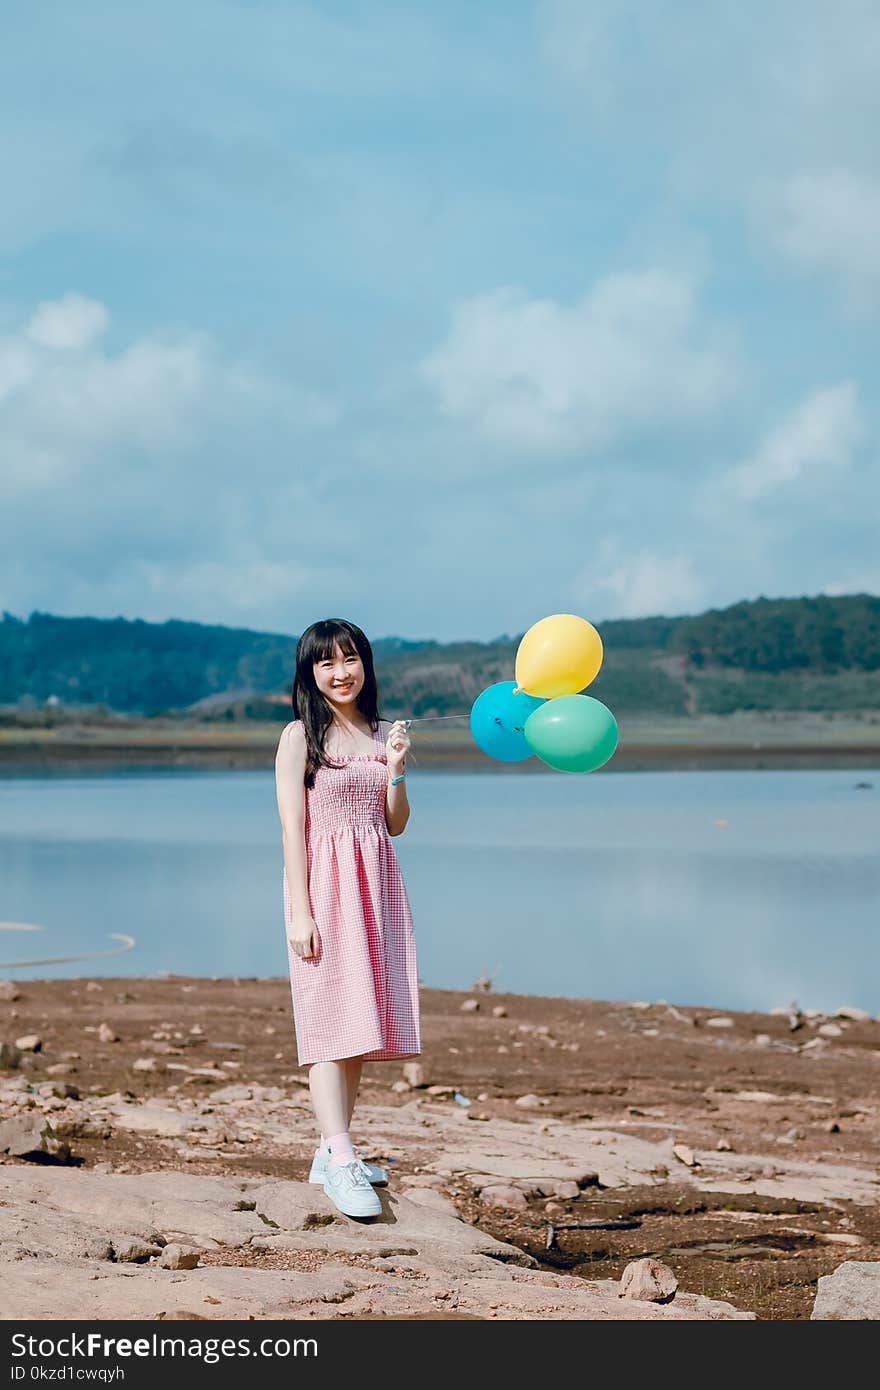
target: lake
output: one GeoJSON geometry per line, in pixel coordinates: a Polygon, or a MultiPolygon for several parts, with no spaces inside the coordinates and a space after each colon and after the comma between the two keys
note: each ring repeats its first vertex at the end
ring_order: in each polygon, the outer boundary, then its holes
{"type": "MultiPolygon", "coordinates": [[[[429,987],[463,989],[487,973],[498,991],[612,999],[663,999],[679,1004],[762,1010],[792,1002],[829,1011],[848,1003],[880,1014],[880,778],[877,773],[840,770],[749,770],[535,775],[421,771],[409,774],[410,825],[393,843],[403,871],[415,923],[420,979],[429,987]]],[[[288,969],[282,912],[282,857],[273,772],[119,769],[84,776],[63,774],[0,777],[0,922],[34,923],[41,931],[0,931],[0,974],[13,978],[140,975],[281,976],[288,969]],[[8,963],[113,950],[110,933],[128,934],[137,945],[121,954],[80,962],[11,967],[8,963]]]]}

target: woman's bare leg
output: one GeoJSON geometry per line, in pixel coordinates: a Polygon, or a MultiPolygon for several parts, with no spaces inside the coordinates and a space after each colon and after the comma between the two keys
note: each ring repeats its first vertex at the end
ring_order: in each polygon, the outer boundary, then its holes
{"type": "Polygon", "coordinates": [[[348,1059],[312,1063],[309,1069],[309,1085],[312,1104],[321,1132],[327,1138],[348,1131],[351,1111],[349,1106],[347,1064],[348,1059]]]}
{"type": "Polygon", "coordinates": [[[344,1060],[344,1065],[346,1077],[346,1103],[347,1121],[346,1128],[350,1129],[351,1121],[356,1101],[363,1064],[363,1057],[360,1056],[344,1060]]]}

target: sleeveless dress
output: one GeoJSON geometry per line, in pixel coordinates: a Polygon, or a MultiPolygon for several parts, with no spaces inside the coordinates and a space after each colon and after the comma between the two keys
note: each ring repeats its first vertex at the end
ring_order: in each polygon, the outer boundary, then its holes
{"type": "MultiPolygon", "coordinates": [[[[401,873],[385,820],[387,761],[380,727],[374,734],[376,753],[333,756],[340,768],[318,767],[313,787],[305,790],[305,834],[311,914],[318,928],[317,955],[304,960],[287,944],[298,1064],[361,1056],[368,1060],[388,1060],[418,1056],[421,1050],[417,962],[411,911],[401,873]]],[[[292,926],[292,908],[285,868],[282,874],[285,927],[292,926]]]]}

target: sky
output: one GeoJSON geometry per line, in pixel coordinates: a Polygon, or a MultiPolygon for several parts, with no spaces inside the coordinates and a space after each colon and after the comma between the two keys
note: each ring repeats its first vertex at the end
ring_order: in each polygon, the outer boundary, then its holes
{"type": "Polygon", "coordinates": [[[13,613],[187,620],[295,634],[320,617],[348,617],[373,637],[493,640],[558,611],[602,619],[697,612],[760,596],[880,592],[878,417],[880,294],[880,10],[874,0],[536,0],[300,4],[293,0],[158,0],[136,7],[109,0],[38,0],[6,10],[0,66],[0,607],[13,613]]]}

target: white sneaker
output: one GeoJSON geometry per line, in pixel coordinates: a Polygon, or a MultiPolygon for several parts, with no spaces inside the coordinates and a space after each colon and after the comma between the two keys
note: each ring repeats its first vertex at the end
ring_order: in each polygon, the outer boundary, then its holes
{"type": "Polygon", "coordinates": [[[328,1165],[323,1185],[323,1189],[340,1211],[351,1217],[366,1217],[378,1215],[382,1210],[381,1201],[361,1168],[359,1160],[355,1159],[348,1163],[336,1166],[328,1165]]]}
{"type": "MultiPolygon", "coordinates": [[[[354,1149],[356,1158],[369,1182],[375,1186],[388,1186],[388,1173],[383,1167],[367,1162],[361,1158],[359,1148],[355,1144],[354,1149]]],[[[310,1184],[323,1185],[327,1170],[328,1156],[316,1150],[313,1159],[308,1179],[310,1184]]]]}

